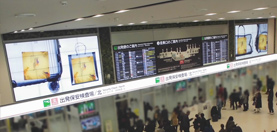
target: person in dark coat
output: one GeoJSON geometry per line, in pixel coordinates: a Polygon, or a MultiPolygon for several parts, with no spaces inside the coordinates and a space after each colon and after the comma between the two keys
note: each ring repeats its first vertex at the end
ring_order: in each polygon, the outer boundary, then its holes
{"type": "Polygon", "coordinates": [[[260,108],[262,108],[262,103],[261,94],[262,93],[258,92],[255,97],[255,109],[256,107],[255,113],[256,113],[260,112],[260,108]]]}
{"type": "Polygon", "coordinates": [[[151,121],[151,120],[152,119],[148,118],[145,120],[147,121],[147,125],[146,125],[144,130],[147,132],[154,132],[155,131],[156,123],[155,121],[151,121]]]}
{"type": "Polygon", "coordinates": [[[238,105],[237,107],[237,103],[239,99],[237,98],[239,98],[238,95],[238,94],[235,89],[234,89],[229,98],[230,98],[230,103],[231,101],[230,106],[232,108],[234,109],[232,110],[237,109],[238,105]]]}
{"type": "Polygon", "coordinates": [[[148,111],[151,110],[151,112],[153,108],[151,107],[153,106],[149,106],[151,105],[147,102],[144,102],[144,116],[145,122],[148,117],[148,111]]]}
{"type": "Polygon", "coordinates": [[[210,120],[208,120],[207,119],[205,128],[203,132],[215,132],[213,128],[210,123],[210,120]]]}
{"type": "Polygon", "coordinates": [[[247,90],[245,90],[243,96],[242,97],[243,111],[247,111],[249,108],[249,91],[247,90]]]}
{"type": "Polygon", "coordinates": [[[167,121],[169,119],[168,115],[168,111],[165,107],[165,105],[162,105],[161,117],[163,121],[167,121]]]}
{"type": "Polygon", "coordinates": [[[31,132],[42,132],[42,130],[35,126],[34,122],[29,123],[31,124],[31,132]]]}
{"type": "Polygon", "coordinates": [[[158,106],[155,106],[154,118],[153,119],[160,124],[161,123],[160,120],[161,122],[160,118],[161,120],[161,115],[160,110],[158,106]]]}
{"type": "Polygon", "coordinates": [[[194,120],[192,119],[194,118],[189,119],[190,111],[187,111],[185,115],[183,117],[181,121],[181,123],[180,127],[184,128],[181,130],[184,130],[184,132],[189,132],[190,125],[190,121],[194,120]]]}
{"type": "Polygon", "coordinates": [[[269,87],[270,83],[270,78],[267,74],[266,79],[266,85],[267,89],[266,94],[268,94],[269,90],[270,85],[269,87]]]}
{"type": "Polygon", "coordinates": [[[260,79],[258,77],[257,80],[257,91],[260,91],[262,86],[262,83],[260,79]]]}
{"type": "Polygon", "coordinates": [[[272,114],[274,113],[273,104],[273,100],[274,94],[272,90],[273,89],[268,89],[268,103],[269,113],[272,114]]]}
{"type": "Polygon", "coordinates": [[[195,132],[200,132],[200,125],[201,119],[197,113],[195,116],[195,118],[193,122],[193,126],[195,130],[195,132]]]}
{"type": "Polygon", "coordinates": [[[227,132],[231,132],[233,128],[237,127],[236,126],[234,120],[235,119],[231,116],[230,116],[226,124],[226,128],[227,132]]]}
{"type": "Polygon", "coordinates": [[[224,101],[223,99],[223,107],[227,106],[226,105],[226,102],[228,97],[228,93],[226,88],[224,88],[223,97],[224,101]]]}
{"type": "Polygon", "coordinates": [[[204,113],[201,113],[201,118],[200,127],[200,131],[204,131],[206,124],[206,119],[204,113]]]}
{"type": "Polygon", "coordinates": [[[219,132],[227,132],[226,128],[225,130],[224,128],[224,124],[221,124],[220,126],[221,128],[219,132]]]}

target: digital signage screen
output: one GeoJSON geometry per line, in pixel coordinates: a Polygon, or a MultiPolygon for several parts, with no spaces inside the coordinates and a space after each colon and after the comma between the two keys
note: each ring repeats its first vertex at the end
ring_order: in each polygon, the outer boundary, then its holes
{"type": "Polygon", "coordinates": [[[202,58],[202,48],[201,37],[197,37],[193,38],[177,39],[167,40],[157,41],[156,44],[156,55],[157,69],[158,73],[161,73],[173,71],[187,69],[201,66],[203,65],[202,58]]]}
{"type": "Polygon", "coordinates": [[[80,115],[84,115],[92,113],[95,111],[95,102],[93,101],[88,101],[90,102],[86,102],[84,103],[78,104],[78,112],[80,115]]]}
{"type": "Polygon", "coordinates": [[[138,78],[146,76],[154,75],[158,72],[156,72],[156,67],[155,48],[153,42],[147,42],[145,43],[138,43],[134,44],[118,45],[114,46],[114,55],[115,63],[116,75],[117,81],[121,81],[126,80],[138,78]]]}
{"type": "Polygon", "coordinates": [[[83,132],[101,132],[101,122],[100,117],[99,115],[95,115],[93,116],[81,119],[81,125],[83,132]]]}
{"type": "Polygon", "coordinates": [[[34,98],[70,91],[101,85],[102,85],[102,79],[101,68],[98,44],[98,40],[96,36],[87,36],[85,37],[65,38],[59,39],[55,39],[32,41],[9,43],[5,44],[12,84],[15,100],[18,101],[34,98]]]}
{"type": "Polygon", "coordinates": [[[268,24],[250,24],[248,25],[236,25],[235,28],[235,38],[236,60],[248,58],[267,54],[268,46],[268,24]]]}
{"type": "Polygon", "coordinates": [[[228,59],[228,35],[216,35],[212,36],[208,36],[202,37],[203,62],[204,65],[214,64],[215,63],[226,62],[228,59]]]}

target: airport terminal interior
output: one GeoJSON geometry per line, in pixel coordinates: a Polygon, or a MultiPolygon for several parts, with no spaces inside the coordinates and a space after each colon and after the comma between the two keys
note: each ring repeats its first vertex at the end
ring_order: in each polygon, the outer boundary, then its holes
{"type": "Polygon", "coordinates": [[[213,0],[113,0],[72,0],[50,1],[10,0],[0,2],[0,132],[243,132],[277,132],[277,90],[275,82],[277,81],[277,58],[276,31],[277,1],[271,0],[235,0],[231,1],[213,0]]]}

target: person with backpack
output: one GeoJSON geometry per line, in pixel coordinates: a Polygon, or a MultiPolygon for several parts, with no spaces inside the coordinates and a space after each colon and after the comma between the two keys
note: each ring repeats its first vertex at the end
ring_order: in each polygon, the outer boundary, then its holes
{"type": "Polygon", "coordinates": [[[232,132],[232,129],[236,127],[233,116],[230,116],[226,124],[226,128],[227,132],[232,132]]]}
{"type": "Polygon", "coordinates": [[[210,123],[210,120],[208,120],[207,119],[205,128],[203,132],[215,132],[213,128],[210,123]]]}

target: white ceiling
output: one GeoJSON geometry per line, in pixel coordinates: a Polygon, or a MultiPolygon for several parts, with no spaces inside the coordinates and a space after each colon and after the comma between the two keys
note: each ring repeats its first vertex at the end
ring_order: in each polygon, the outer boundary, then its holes
{"type": "MultiPolygon", "coordinates": [[[[132,10],[128,12],[119,14],[111,14],[98,18],[90,18],[79,21],[74,21],[55,25],[36,29],[32,31],[43,31],[69,29],[114,26],[121,24],[127,25],[129,23],[141,24],[140,21],[148,21],[148,24],[170,23],[177,22],[191,22],[195,20],[205,21],[203,20],[208,19],[217,20],[222,17],[226,20],[243,19],[247,18],[256,19],[258,17],[269,18],[270,16],[277,15],[277,0],[182,0],[176,2],[160,5],[132,10]],[[259,11],[251,10],[259,7],[269,7],[269,9],[259,11]],[[243,12],[232,14],[228,14],[227,12],[232,10],[240,10],[243,12]],[[204,16],[208,13],[217,13],[217,15],[211,16],[204,16]]],[[[65,0],[69,3],[64,7],[59,0],[0,0],[0,34],[11,32],[19,30],[53,23],[77,18],[92,15],[113,11],[161,2],[168,0],[65,0]],[[23,13],[33,13],[37,15],[34,17],[24,17],[22,18],[14,16],[23,13]]]]}

